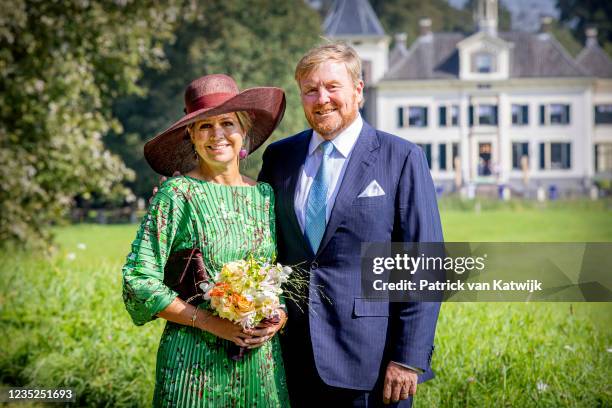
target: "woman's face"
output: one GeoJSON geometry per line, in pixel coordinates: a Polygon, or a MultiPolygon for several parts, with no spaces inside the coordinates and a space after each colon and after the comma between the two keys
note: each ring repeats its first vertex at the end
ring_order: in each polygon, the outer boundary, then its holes
{"type": "Polygon", "coordinates": [[[201,160],[210,165],[216,167],[221,164],[229,164],[233,162],[237,162],[239,153],[243,143],[244,133],[235,113],[231,112],[208,118],[196,122],[190,133],[192,142],[201,160]]]}

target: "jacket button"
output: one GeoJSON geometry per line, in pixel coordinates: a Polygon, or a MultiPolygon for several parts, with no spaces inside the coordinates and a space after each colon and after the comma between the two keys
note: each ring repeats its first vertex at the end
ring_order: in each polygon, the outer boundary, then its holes
{"type": "Polygon", "coordinates": [[[316,270],[318,267],[318,263],[315,261],[311,263],[311,270],[316,270]]]}

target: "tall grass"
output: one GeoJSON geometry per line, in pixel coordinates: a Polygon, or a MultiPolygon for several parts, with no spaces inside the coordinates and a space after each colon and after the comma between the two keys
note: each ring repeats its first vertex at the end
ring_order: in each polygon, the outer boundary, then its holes
{"type": "MultiPolygon", "coordinates": [[[[76,388],[77,406],[124,407],[150,406],[154,381],[155,355],[164,322],[156,321],[141,327],[134,327],[124,309],[121,297],[121,268],[137,226],[107,226],[79,225],[57,229],[57,239],[61,246],[56,255],[46,259],[34,254],[14,252],[0,254],[0,364],[0,384],[50,388],[69,387],[76,388]]],[[[610,304],[566,303],[448,303],[443,305],[438,326],[433,364],[438,379],[421,385],[415,401],[415,407],[548,406],[612,406],[610,379],[612,375],[612,310],[610,304]]],[[[468,210],[447,210],[442,213],[446,241],[612,241],[612,213],[604,208],[532,209],[498,209],[475,212],[468,210]]]]}

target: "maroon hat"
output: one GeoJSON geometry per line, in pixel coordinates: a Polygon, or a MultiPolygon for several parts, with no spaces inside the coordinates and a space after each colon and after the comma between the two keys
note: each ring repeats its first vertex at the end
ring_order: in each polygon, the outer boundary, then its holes
{"type": "Polygon", "coordinates": [[[150,166],[158,173],[169,177],[178,170],[182,175],[193,169],[197,165],[191,140],[186,131],[186,126],[202,119],[230,112],[245,111],[250,114],[253,125],[246,135],[250,139],[249,147],[251,152],[257,149],[271,134],[280,122],[284,113],[286,102],[283,90],[275,87],[255,87],[240,92],[235,82],[231,77],[221,74],[214,74],[201,77],[191,82],[185,90],[185,115],[166,130],[147,142],[144,147],[144,155],[150,166]]]}

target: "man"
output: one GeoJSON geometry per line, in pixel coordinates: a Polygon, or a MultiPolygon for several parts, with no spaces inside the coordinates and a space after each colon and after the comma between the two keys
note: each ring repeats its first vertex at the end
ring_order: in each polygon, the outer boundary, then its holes
{"type": "Polygon", "coordinates": [[[272,184],[276,194],[276,219],[278,235],[278,261],[286,265],[307,265],[310,280],[307,305],[288,300],[289,321],[283,341],[283,351],[292,406],[311,406],[316,403],[332,403],[338,406],[374,406],[401,401],[399,406],[409,407],[418,383],[433,377],[430,365],[439,306],[437,302],[368,302],[361,293],[360,251],[362,242],[442,242],[442,232],[433,185],[424,154],[417,146],[400,138],[374,129],[360,117],[359,107],[363,100],[363,82],[361,78],[361,60],[349,45],[334,43],[313,48],[298,63],[295,74],[306,119],[313,128],[270,145],[264,153],[260,180],[272,184]]]}

